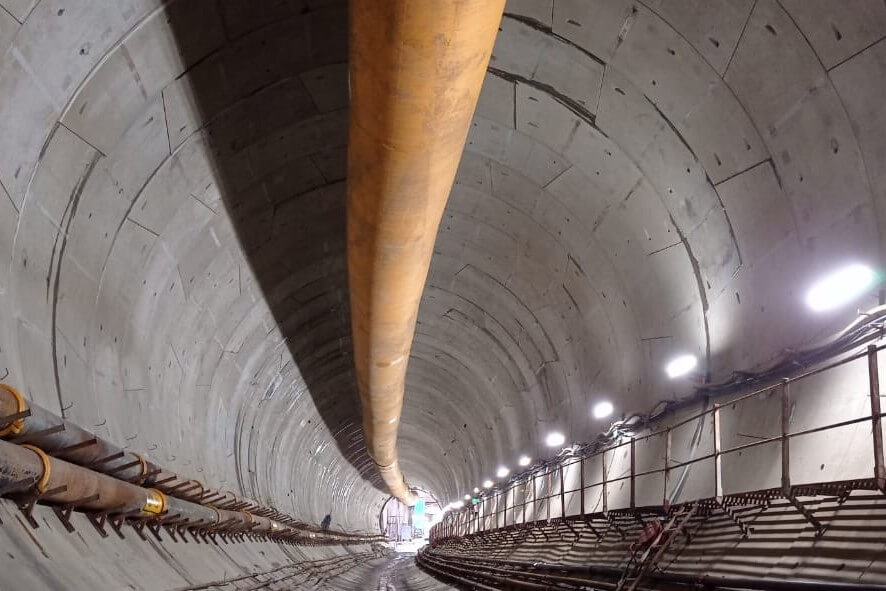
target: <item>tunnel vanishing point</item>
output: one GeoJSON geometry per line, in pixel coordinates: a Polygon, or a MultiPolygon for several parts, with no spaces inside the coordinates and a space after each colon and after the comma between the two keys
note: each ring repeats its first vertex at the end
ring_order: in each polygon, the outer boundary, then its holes
{"type": "Polygon", "coordinates": [[[877,0],[0,0],[0,570],[0,591],[370,590],[886,591],[886,471],[880,377],[886,362],[886,3],[877,0]]]}

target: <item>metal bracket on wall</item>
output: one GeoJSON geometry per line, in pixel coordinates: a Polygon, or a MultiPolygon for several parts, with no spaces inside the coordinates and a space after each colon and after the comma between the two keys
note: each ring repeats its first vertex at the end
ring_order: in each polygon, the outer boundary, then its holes
{"type": "Polygon", "coordinates": [[[785,495],[787,500],[793,505],[804,518],[808,522],[812,525],[816,532],[815,537],[821,537],[825,532],[828,527],[820,522],[808,508],[792,493],[785,495]]]}
{"type": "Polygon", "coordinates": [[[27,495],[16,500],[16,504],[32,528],[37,529],[39,525],[32,515],[33,509],[38,500],[44,497],[62,493],[67,490],[67,486],[63,485],[53,489],[47,490],[41,493],[27,495]]]}
{"type": "Polygon", "coordinates": [[[748,538],[753,531],[751,527],[745,523],[729,505],[730,504],[725,503],[723,497],[717,497],[715,501],[717,505],[723,512],[738,528],[741,532],[743,538],[748,538]]]}
{"type": "Polygon", "coordinates": [[[84,497],[66,505],[57,506],[53,506],[52,509],[65,528],[69,533],[73,533],[75,530],[74,526],[71,524],[70,517],[75,507],[81,504],[95,501],[99,499],[99,494],[95,494],[87,497],[84,497]]]}

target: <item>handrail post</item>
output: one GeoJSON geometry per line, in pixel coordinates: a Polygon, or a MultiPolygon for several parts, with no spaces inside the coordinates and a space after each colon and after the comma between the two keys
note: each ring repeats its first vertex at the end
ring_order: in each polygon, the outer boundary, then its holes
{"type": "Polygon", "coordinates": [[[791,403],[790,399],[789,382],[786,378],[782,382],[778,387],[780,391],[781,405],[781,445],[782,467],[782,474],[781,481],[783,493],[787,496],[791,496],[790,461],[790,440],[789,436],[790,422],[790,411],[791,403]]]}
{"type": "Polygon", "coordinates": [[[671,454],[672,438],[672,432],[669,426],[666,431],[666,433],[664,467],[663,488],[663,506],[669,506],[669,498],[668,491],[670,472],[669,463],[671,454]]]}
{"type": "Polygon", "coordinates": [[[547,475],[547,493],[545,497],[546,501],[545,503],[546,511],[546,521],[549,522],[551,518],[551,512],[550,508],[552,496],[551,492],[552,484],[552,473],[548,467],[546,477],[547,475]]]}
{"type": "Polygon", "coordinates": [[[719,499],[723,497],[722,480],[721,443],[720,408],[720,404],[713,404],[713,413],[712,411],[714,438],[714,494],[715,498],[719,499]]]}
{"type": "Polygon", "coordinates": [[[585,458],[586,457],[582,456],[579,463],[580,465],[580,484],[579,488],[580,494],[580,513],[583,517],[585,513],[585,458]]]}
{"type": "Polygon", "coordinates": [[[566,515],[565,510],[565,488],[564,471],[564,467],[561,462],[559,472],[560,490],[561,518],[565,520],[566,515]]]}
{"type": "Polygon", "coordinates": [[[485,531],[486,509],[487,498],[485,495],[480,503],[480,507],[478,511],[478,531],[485,531]]]}
{"type": "Polygon", "coordinates": [[[886,495],[886,466],[884,466],[884,457],[880,393],[878,371],[877,345],[869,345],[867,349],[868,353],[868,363],[872,425],[872,434],[874,458],[874,476],[878,489],[886,495]]]}
{"type": "Polygon", "coordinates": [[[605,454],[605,450],[601,455],[602,475],[603,479],[602,490],[602,508],[604,514],[608,512],[608,484],[607,486],[608,472],[605,454]]]}
{"type": "Polygon", "coordinates": [[[636,466],[635,457],[635,438],[630,438],[630,508],[633,509],[636,507],[635,498],[635,471],[636,473],[635,464],[636,466]]]}
{"type": "Polygon", "coordinates": [[[523,505],[522,510],[523,508],[523,517],[522,521],[524,525],[526,522],[527,513],[526,509],[528,502],[530,488],[533,486],[533,479],[528,479],[524,488],[523,505]]]}
{"type": "Polygon", "coordinates": [[[512,495],[513,487],[508,487],[504,493],[505,498],[504,515],[504,527],[508,526],[507,518],[508,516],[508,496],[510,492],[512,495]]]}

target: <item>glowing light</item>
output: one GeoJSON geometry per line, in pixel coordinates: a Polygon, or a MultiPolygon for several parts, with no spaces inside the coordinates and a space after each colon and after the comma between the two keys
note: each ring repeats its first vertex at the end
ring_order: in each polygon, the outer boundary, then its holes
{"type": "Polygon", "coordinates": [[[478,494],[480,492],[480,488],[479,487],[475,487],[473,490],[474,495],[475,494],[478,494]]]}
{"type": "Polygon", "coordinates": [[[465,501],[470,501],[471,497],[471,495],[467,494],[463,496],[465,501]]]}
{"type": "Polygon", "coordinates": [[[856,299],[870,288],[876,278],[876,274],[871,268],[861,264],[852,264],[822,278],[811,287],[807,293],[806,300],[807,306],[814,311],[819,312],[836,309],[856,299]]]}
{"type": "Polygon", "coordinates": [[[494,485],[493,481],[489,480],[485,480],[483,483],[483,487],[486,488],[490,488],[494,485]]]}
{"type": "Polygon", "coordinates": [[[503,478],[507,477],[510,473],[510,471],[507,467],[503,466],[499,466],[497,470],[496,475],[498,478],[503,478]]]}
{"type": "Polygon", "coordinates": [[[548,434],[545,441],[547,446],[552,447],[557,447],[563,445],[565,441],[565,436],[561,433],[557,432],[553,432],[548,434]]]}
{"type": "Polygon", "coordinates": [[[688,354],[684,354],[673,359],[666,365],[666,372],[669,378],[674,378],[682,376],[693,370],[697,365],[697,359],[694,355],[688,354]]]}
{"type": "Polygon", "coordinates": [[[613,405],[607,401],[603,401],[596,404],[593,408],[593,417],[597,419],[601,419],[605,418],[609,416],[613,413],[614,409],[613,405]]]}
{"type": "Polygon", "coordinates": [[[527,466],[531,463],[531,459],[528,455],[524,455],[519,458],[518,463],[519,465],[523,467],[527,466]]]}

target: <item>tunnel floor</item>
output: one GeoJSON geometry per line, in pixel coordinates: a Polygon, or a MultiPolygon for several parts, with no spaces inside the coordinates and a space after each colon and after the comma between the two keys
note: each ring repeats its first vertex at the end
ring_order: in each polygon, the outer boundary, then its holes
{"type": "Polygon", "coordinates": [[[394,554],[389,557],[370,561],[360,565],[339,576],[322,581],[317,581],[313,587],[302,587],[313,590],[354,589],[370,591],[440,591],[456,589],[432,577],[417,567],[414,554],[394,554]]]}

